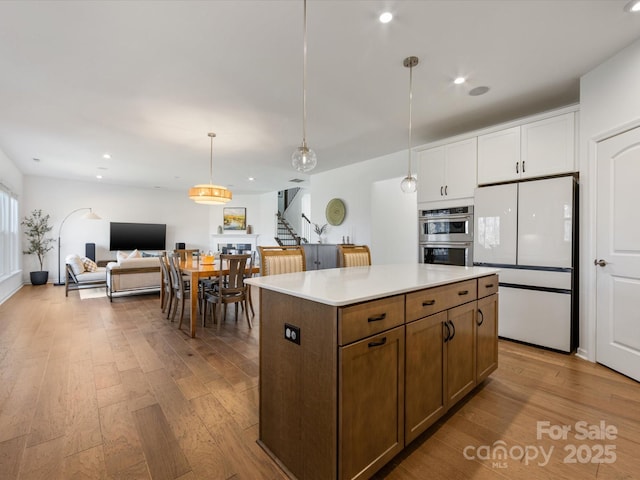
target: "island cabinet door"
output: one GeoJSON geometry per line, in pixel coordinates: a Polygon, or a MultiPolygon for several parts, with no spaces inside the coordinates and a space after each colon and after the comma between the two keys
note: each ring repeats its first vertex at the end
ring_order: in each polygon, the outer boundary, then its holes
{"type": "Polygon", "coordinates": [[[446,369],[445,381],[447,396],[447,409],[452,406],[461,399],[476,386],[476,301],[473,301],[449,310],[445,331],[446,355],[445,369],[446,369]]]}
{"type": "Polygon", "coordinates": [[[404,363],[405,329],[404,325],[339,348],[339,389],[338,478],[342,480],[353,479],[368,479],[404,448],[404,363]]]}
{"type": "Polygon", "coordinates": [[[448,319],[446,311],[406,324],[405,407],[405,445],[412,441],[442,416],[446,411],[446,399],[444,393],[444,363],[445,359],[444,324],[448,319]]]}
{"type": "Polygon", "coordinates": [[[498,361],[498,294],[494,294],[489,296],[482,298],[477,301],[476,333],[477,342],[476,361],[476,382],[479,383],[488,377],[493,371],[497,369],[498,361]]]}

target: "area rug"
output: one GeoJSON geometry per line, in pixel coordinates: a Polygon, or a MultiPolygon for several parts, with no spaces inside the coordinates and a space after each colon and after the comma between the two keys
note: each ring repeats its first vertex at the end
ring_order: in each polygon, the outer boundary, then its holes
{"type": "Polygon", "coordinates": [[[79,295],[81,300],[91,299],[98,298],[106,297],[106,291],[104,287],[97,287],[99,288],[81,289],[79,291],[79,295]]]}

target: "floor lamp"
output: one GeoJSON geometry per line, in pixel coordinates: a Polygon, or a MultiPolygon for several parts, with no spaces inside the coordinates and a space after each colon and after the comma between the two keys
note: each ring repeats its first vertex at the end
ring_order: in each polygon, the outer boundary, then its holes
{"type": "Polygon", "coordinates": [[[91,208],[87,207],[82,207],[72,211],[65,217],[61,223],[58,234],[58,281],[53,285],[58,286],[65,285],[65,282],[61,280],[61,243],[60,238],[62,229],[66,220],[73,214],[79,211],[86,210],[90,210],[81,217],[84,219],[98,220],[102,218],[94,213],[91,208]]]}

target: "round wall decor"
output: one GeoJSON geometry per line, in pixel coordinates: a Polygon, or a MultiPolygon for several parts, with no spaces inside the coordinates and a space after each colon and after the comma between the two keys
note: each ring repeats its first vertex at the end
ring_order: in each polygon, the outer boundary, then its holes
{"type": "Polygon", "coordinates": [[[330,225],[336,226],[341,224],[344,220],[346,213],[346,208],[344,203],[341,199],[335,198],[328,202],[325,213],[327,221],[330,225]]]}

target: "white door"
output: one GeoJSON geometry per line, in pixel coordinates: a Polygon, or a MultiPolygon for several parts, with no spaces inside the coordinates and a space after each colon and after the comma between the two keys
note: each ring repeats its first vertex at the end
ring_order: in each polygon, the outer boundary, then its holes
{"type": "Polygon", "coordinates": [[[517,226],[517,199],[518,185],[514,183],[503,185],[477,188],[475,192],[474,209],[475,228],[474,233],[474,263],[510,264],[515,266],[516,260],[517,226]]]}
{"type": "Polygon", "coordinates": [[[598,143],[597,151],[597,190],[596,261],[602,264],[592,267],[597,269],[596,348],[596,361],[640,381],[640,309],[638,301],[640,297],[640,190],[637,185],[640,174],[640,127],[598,143]]]}

